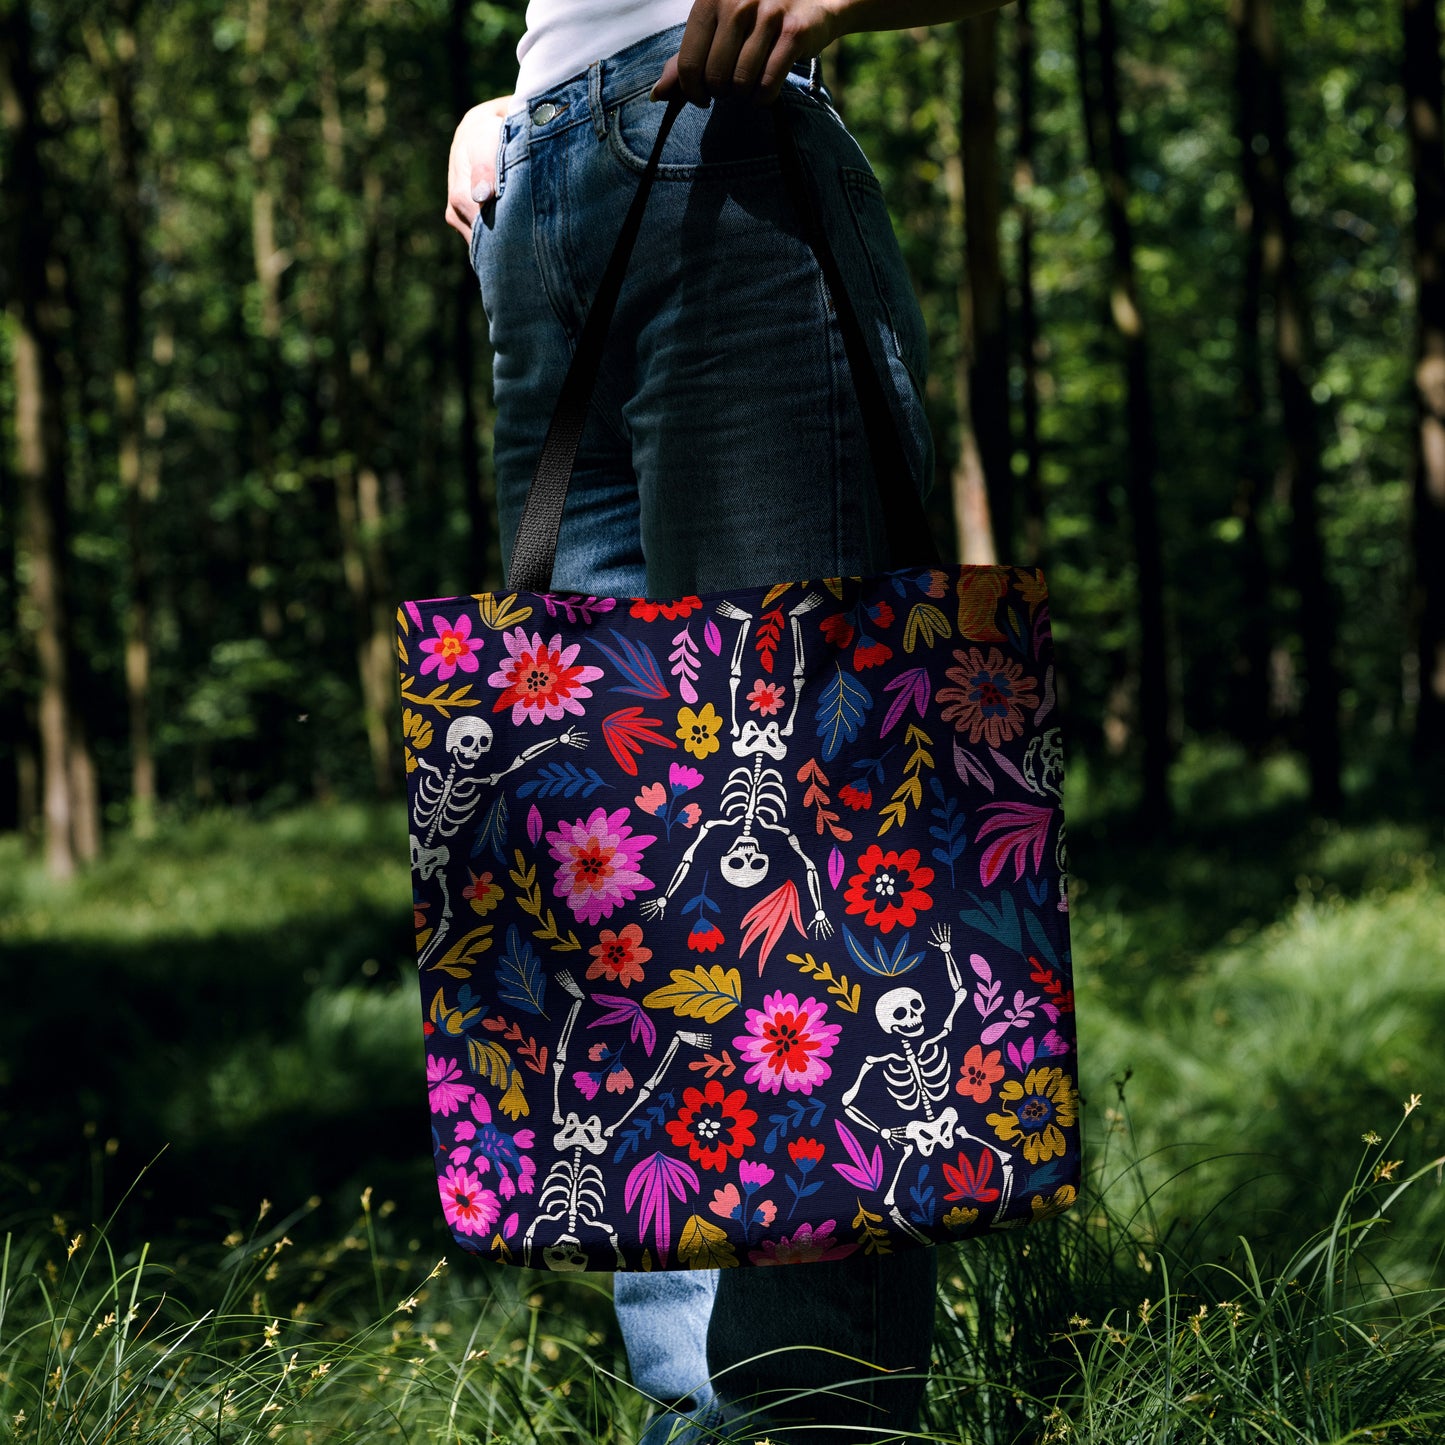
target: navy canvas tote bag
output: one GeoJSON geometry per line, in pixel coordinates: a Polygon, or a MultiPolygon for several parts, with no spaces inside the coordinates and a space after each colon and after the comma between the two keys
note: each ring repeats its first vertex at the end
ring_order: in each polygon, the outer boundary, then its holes
{"type": "Polygon", "coordinates": [[[774,106],[784,178],[835,303],[869,438],[880,495],[897,570],[872,578],[793,579],[724,595],[645,599],[556,594],[550,582],[565,494],[605,336],[667,132],[682,102],[671,102],[564,382],[516,540],[506,593],[405,602],[398,612],[415,921],[434,1159],[444,1215],[460,1245],[497,1261],[562,1270],[713,1267],[806,1262],[936,1243],[1053,1215],[1074,1201],[1081,1167],[1055,679],[1045,581],[1034,569],[941,565],[933,551],[887,398],[811,202],[783,106],[774,106]]]}

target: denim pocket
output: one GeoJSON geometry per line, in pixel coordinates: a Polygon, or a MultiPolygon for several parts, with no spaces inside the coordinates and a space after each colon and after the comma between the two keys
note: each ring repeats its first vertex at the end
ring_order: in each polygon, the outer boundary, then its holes
{"type": "MultiPolygon", "coordinates": [[[[688,102],[679,113],[664,144],[658,172],[658,180],[730,175],[774,169],[779,168],[774,121],[769,107],[734,98],[715,98],[705,111],[688,102]]],[[[608,136],[612,154],[628,169],[639,173],[645,168],[667,107],[663,101],[651,101],[645,89],[619,102],[611,112],[608,136]]]]}
{"type": "Polygon", "coordinates": [[[840,172],[851,213],[868,260],[877,296],[887,318],[896,352],[907,370],[921,399],[924,394],[928,367],[928,337],[922,313],[898,245],[880,183],[871,172],[844,165],[840,172]]]}

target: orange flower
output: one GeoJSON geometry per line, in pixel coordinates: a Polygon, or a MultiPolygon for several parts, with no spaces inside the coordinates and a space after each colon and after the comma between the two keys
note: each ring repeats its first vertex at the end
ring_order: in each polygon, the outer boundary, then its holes
{"type": "Polygon", "coordinates": [[[642,965],[651,959],[652,951],[642,946],[643,931],[637,924],[626,924],[620,933],[605,928],[599,934],[600,942],[589,950],[594,961],[589,966],[586,977],[590,980],[605,977],[608,982],[620,982],[625,989],[634,981],[641,982],[644,976],[642,965]]]}
{"type": "Polygon", "coordinates": [[[1000,1050],[992,1050],[985,1055],[980,1044],[975,1044],[968,1050],[960,1067],[960,1077],[955,1087],[957,1093],[971,1098],[977,1103],[986,1103],[991,1096],[993,1084],[1003,1077],[1005,1070],[1000,1061],[1001,1055],[1000,1050]]]}

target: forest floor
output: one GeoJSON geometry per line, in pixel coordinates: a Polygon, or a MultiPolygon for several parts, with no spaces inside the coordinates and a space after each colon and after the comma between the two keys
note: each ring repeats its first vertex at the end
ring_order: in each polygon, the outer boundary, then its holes
{"type": "MultiPolygon", "coordinates": [[[[11,837],[0,839],[0,939],[6,1006],[0,1013],[0,1231],[9,1231],[0,1287],[0,1429],[29,1440],[634,1440],[648,1404],[630,1388],[603,1277],[579,1280],[437,1263],[450,1251],[419,1148],[426,1134],[401,810],[340,806],[260,816],[218,814],[173,824],[148,843],[120,842],[78,884],[48,884],[11,837]]],[[[1017,1442],[1440,1440],[1445,1437],[1445,1200],[1439,1042],[1445,1035],[1445,918],[1440,821],[1360,789],[1341,822],[1311,820],[1290,766],[1199,750],[1178,769],[1179,828],[1165,841],[1137,838],[1102,783],[1071,779],[1072,916],[1089,1186],[1080,1208],[1035,1230],[946,1250],[927,1425],[934,1438],[992,1445],[1017,1442]]]]}

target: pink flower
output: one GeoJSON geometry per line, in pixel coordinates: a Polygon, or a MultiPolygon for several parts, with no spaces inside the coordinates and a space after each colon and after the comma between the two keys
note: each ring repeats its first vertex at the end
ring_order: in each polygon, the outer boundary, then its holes
{"type": "Polygon", "coordinates": [[[427,1056],[427,1075],[431,1111],[444,1117],[458,1111],[463,1103],[475,1092],[474,1086],[457,1082],[462,1076],[460,1065],[449,1059],[427,1056]]]}
{"type": "Polygon", "coordinates": [[[565,900],[578,920],[593,926],[623,904],[634,900],[638,893],[655,886],[640,870],[642,851],[656,841],[655,836],[634,836],[627,820],[626,806],[609,814],[604,807],[597,807],[585,821],[561,822],[556,830],[545,834],[551,855],[558,865],[555,882],[555,895],[565,900]]]}
{"type": "Polygon", "coordinates": [[[479,1176],[464,1167],[449,1165],[445,1175],[439,1181],[443,1210],[447,1223],[459,1233],[477,1235],[483,1234],[495,1224],[500,1215],[500,1202],[495,1192],[482,1187],[479,1176]]]}
{"type": "Polygon", "coordinates": [[[624,1093],[633,1086],[634,1080],[629,1070],[625,1068],[614,1068],[608,1072],[605,1082],[607,1092],[624,1093]]]}
{"type": "Polygon", "coordinates": [[[723,1187],[716,1190],[709,1206],[711,1212],[721,1219],[737,1218],[741,1205],[741,1198],[737,1185],[730,1182],[723,1187]]]}
{"type": "Polygon", "coordinates": [[[420,650],[428,654],[421,666],[421,674],[426,675],[434,671],[438,679],[444,681],[450,679],[458,669],[467,673],[476,673],[480,667],[475,654],[482,650],[483,638],[471,639],[472,619],[463,612],[454,623],[449,623],[440,615],[434,616],[433,621],[437,636],[421,639],[420,650]]]}
{"type": "Polygon", "coordinates": [[[759,1265],[791,1264],[842,1259],[854,1253],[860,1247],[854,1242],[838,1242],[831,1237],[836,1225],[834,1220],[828,1220],[816,1228],[807,1223],[800,1225],[792,1237],[763,1241],[759,1248],[750,1251],[749,1256],[753,1263],[759,1265]]]}
{"type": "Polygon", "coordinates": [[[652,783],[644,786],[634,801],[641,810],[650,815],[657,815],[667,804],[667,791],[661,783],[652,783]]]}
{"type": "Polygon", "coordinates": [[[753,1208],[755,1222],[761,1223],[765,1227],[770,1226],[776,1218],[776,1204],[771,1200],[763,1200],[753,1208]]]}
{"type": "Polygon", "coordinates": [[[747,695],[751,710],[769,716],[778,712],[783,708],[785,689],[783,684],[756,679],[752,691],[747,695]]]}
{"type": "Polygon", "coordinates": [[[808,1094],[831,1075],[831,1068],[825,1061],[831,1054],[841,1031],[838,1025],[822,1022],[828,1006],[809,997],[800,1003],[795,994],[778,991],[764,998],[764,1008],[747,1010],[747,1033],[733,1038],[743,1060],[751,1064],[744,1078],[764,1092],[779,1093],[783,1089],[808,1094]]]}
{"type": "Polygon", "coordinates": [[[704,777],[697,769],[678,763],[672,763],[669,768],[669,785],[675,793],[695,789],[704,781],[704,777]]]}
{"type": "Polygon", "coordinates": [[[573,1075],[573,1081],[586,1098],[590,1100],[596,1097],[600,1087],[599,1075],[595,1072],[583,1071],[575,1071],[573,1075]]]}
{"type": "Polygon", "coordinates": [[[739,1163],[739,1176],[743,1184],[750,1188],[756,1188],[767,1185],[774,1178],[774,1172],[771,1167],[765,1164],[744,1160],[739,1163]]]}
{"type": "Polygon", "coordinates": [[[502,636],[508,655],[487,679],[488,685],[502,689],[492,711],[500,712],[511,706],[513,726],[527,720],[536,723],[561,720],[567,713],[582,716],[585,710],[579,700],[593,696],[587,684],[604,676],[600,668],[575,664],[581,643],[563,647],[560,633],[545,643],[538,633],[529,638],[520,626],[502,636]]]}
{"type": "Polygon", "coordinates": [[[695,803],[687,803],[679,812],[678,819],[688,828],[696,826],[701,816],[701,807],[695,803]]]}

